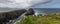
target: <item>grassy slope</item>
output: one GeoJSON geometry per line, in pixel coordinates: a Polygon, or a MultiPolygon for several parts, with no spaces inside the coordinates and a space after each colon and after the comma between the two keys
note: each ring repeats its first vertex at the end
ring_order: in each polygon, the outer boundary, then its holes
{"type": "Polygon", "coordinates": [[[26,16],[26,18],[20,22],[15,23],[17,24],[60,24],[60,14],[58,15],[53,14],[51,15],[50,13],[49,15],[41,16],[26,16]]]}

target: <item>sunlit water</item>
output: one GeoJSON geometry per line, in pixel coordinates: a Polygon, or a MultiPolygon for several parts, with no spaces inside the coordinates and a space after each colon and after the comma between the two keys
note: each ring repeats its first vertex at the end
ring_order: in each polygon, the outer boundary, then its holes
{"type": "Polygon", "coordinates": [[[60,8],[33,8],[36,13],[41,14],[47,14],[56,13],[60,13],[60,8]]]}

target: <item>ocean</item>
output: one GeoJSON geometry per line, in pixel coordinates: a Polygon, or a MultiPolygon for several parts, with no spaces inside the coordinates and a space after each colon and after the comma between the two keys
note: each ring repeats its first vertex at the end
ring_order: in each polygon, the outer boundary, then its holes
{"type": "Polygon", "coordinates": [[[18,8],[0,8],[0,12],[5,12],[15,10],[18,8]]]}
{"type": "MultiPolygon", "coordinates": [[[[47,14],[56,13],[60,13],[60,8],[33,8],[35,12],[35,13],[42,14],[47,14]]],[[[0,8],[0,12],[5,12],[11,10],[15,10],[17,8],[0,8]]]]}
{"type": "Polygon", "coordinates": [[[60,8],[33,8],[35,12],[35,13],[40,14],[49,14],[56,13],[60,13],[60,8]]]}

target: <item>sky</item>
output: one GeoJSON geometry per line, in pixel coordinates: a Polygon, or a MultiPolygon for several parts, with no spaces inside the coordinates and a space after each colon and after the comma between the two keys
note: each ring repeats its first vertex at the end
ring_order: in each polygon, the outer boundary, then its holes
{"type": "Polygon", "coordinates": [[[39,4],[32,7],[36,8],[60,8],[60,0],[53,0],[49,3],[43,4],[39,4]]]}
{"type": "Polygon", "coordinates": [[[4,8],[2,7],[14,8],[21,8],[19,9],[23,8],[21,9],[26,8],[60,8],[60,0],[0,0],[0,7],[4,8]]]}

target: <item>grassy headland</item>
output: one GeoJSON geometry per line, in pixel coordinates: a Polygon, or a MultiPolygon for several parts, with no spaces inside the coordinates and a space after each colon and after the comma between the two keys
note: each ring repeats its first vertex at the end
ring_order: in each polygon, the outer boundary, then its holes
{"type": "Polygon", "coordinates": [[[24,19],[20,22],[15,23],[18,24],[60,24],[60,14],[56,15],[57,14],[47,14],[49,15],[41,16],[26,16],[25,19],[24,19]]]}

